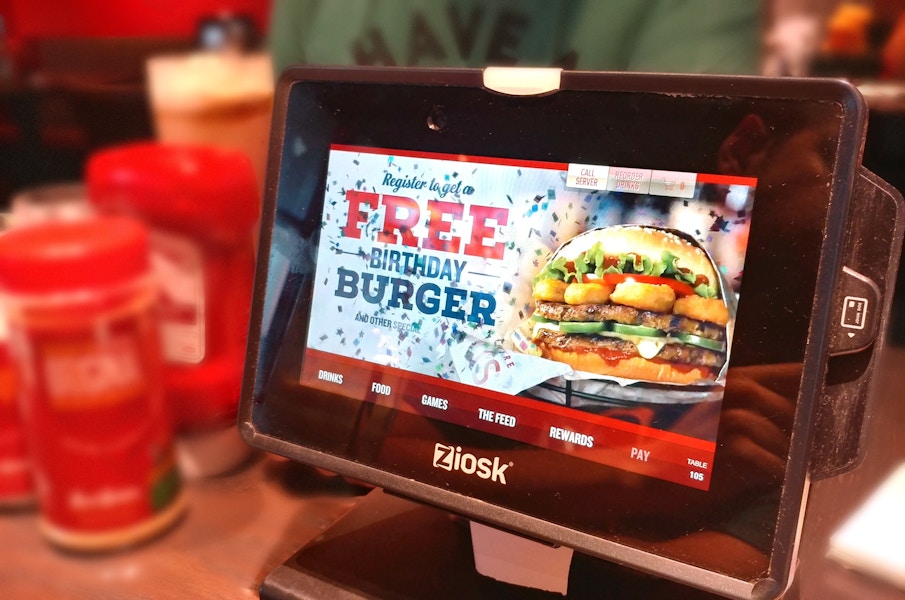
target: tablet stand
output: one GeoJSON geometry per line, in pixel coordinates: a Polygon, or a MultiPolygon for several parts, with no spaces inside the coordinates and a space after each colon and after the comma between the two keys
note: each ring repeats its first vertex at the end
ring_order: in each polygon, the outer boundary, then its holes
{"type": "Polygon", "coordinates": [[[261,598],[267,600],[357,600],[374,598],[450,600],[526,600],[648,598],[669,598],[679,600],[712,600],[717,596],[634,571],[575,552],[568,578],[568,594],[517,586],[480,575],[476,569],[468,521],[439,509],[390,495],[378,489],[371,492],[320,536],[304,547],[266,577],[260,589],[261,598]]]}

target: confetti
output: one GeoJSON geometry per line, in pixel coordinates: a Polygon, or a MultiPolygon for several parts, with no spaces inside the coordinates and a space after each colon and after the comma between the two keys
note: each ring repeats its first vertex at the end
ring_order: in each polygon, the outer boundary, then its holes
{"type": "MultiPolygon", "coordinates": [[[[323,282],[314,289],[314,297],[299,302],[316,302],[324,311],[310,321],[308,343],[313,348],[454,381],[461,379],[461,344],[498,351],[505,340],[507,349],[531,353],[530,340],[513,339],[513,329],[534,312],[530,282],[558,243],[586,230],[622,221],[624,213],[632,215],[629,220],[641,224],[667,224],[668,211],[657,203],[658,198],[566,188],[564,172],[466,162],[440,163],[432,160],[363,153],[345,153],[339,163],[331,156],[330,188],[326,197],[318,254],[316,277],[308,271],[303,275],[323,282]],[[385,208],[362,207],[355,240],[346,238],[342,229],[349,219],[349,203],[343,198],[348,189],[371,190],[379,194],[391,194],[381,183],[386,175],[416,177],[423,181],[462,186],[462,195],[451,189],[442,201],[468,207],[476,204],[508,209],[507,225],[494,224],[492,237],[505,249],[504,261],[469,257],[460,279],[443,283],[442,288],[480,291],[495,295],[494,325],[485,314],[476,313],[475,322],[448,316],[467,309],[465,303],[444,313],[442,307],[427,315],[416,306],[418,287],[431,280],[422,273],[415,277],[410,263],[391,272],[370,266],[371,253],[384,224],[385,208]],[[336,296],[338,266],[406,279],[414,285],[413,291],[399,283],[396,306],[336,296]],[[330,306],[336,306],[338,314],[329,319],[330,306]]],[[[697,225],[696,237],[708,236],[706,242],[721,243],[726,232],[746,225],[747,212],[696,195],[697,200],[668,199],[667,206],[688,207],[674,223],[690,232],[697,225]]],[[[469,224],[467,215],[463,220],[453,219],[441,238],[468,242],[469,224]]],[[[438,197],[438,192],[403,190],[398,194],[409,197],[421,205],[438,197]]],[[[433,217],[425,210],[417,220],[416,237],[427,234],[433,217]]],[[[434,253],[419,240],[416,247],[397,249],[429,256],[434,253]]],[[[739,274],[739,267],[720,268],[730,281],[739,274]]],[[[432,293],[421,300],[433,301],[432,293]]]]}

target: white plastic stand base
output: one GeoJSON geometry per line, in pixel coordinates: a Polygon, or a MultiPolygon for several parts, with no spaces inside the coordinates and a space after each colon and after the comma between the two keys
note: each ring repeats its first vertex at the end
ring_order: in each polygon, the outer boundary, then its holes
{"type": "Polygon", "coordinates": [[[471,521],[470,528],[476,570],[482,575],[507,583],[566,595],[573,550],[565,547],[554,547],[507,532],[471,521]]]}

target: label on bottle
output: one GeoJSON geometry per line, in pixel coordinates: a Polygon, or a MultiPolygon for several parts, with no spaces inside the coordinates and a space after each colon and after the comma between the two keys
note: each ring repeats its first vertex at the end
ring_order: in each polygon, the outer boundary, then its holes
{"type": "Polygon", "coordinates": [[[199,364],[204,358],[206,349],[205,340],[205,288],[202,253],[198,245],[188,238],[154,230],[151,236],[152,248],[152,264],[161,290],[159,305],[164,360],[171,363],[199,364]]]}
{"type": "Polygon", "coordinates": [[[132,542],[169,523],[180,489],[172,442],[172,433],[159,371],[160,361],[156,316],[149,302],[138,296],[124,299],[120,305],[110,305],[109,314],[81,314],[72,307],[60,312],[55,322],[46,311],[36,320],[26,311],[11,323],[10,347],[21,372],[27,432],[32,441],[32,454],[43,531],[57,543],[76,549],[113,547],[132,542]]]}
{"type": "Polygon", "coordinates": [[[80,410],[116,404],[124,402],[145,391],[147,385],[134,335],[121,333],[102,340],[84,339],[49,342],[42,348],[43,368],[46,380],[48,399],[57,410],[80,410]]]}

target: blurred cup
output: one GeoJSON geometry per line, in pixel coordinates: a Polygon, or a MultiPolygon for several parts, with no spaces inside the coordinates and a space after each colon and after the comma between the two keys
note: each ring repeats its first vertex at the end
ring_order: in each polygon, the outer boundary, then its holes
{"type": "Polygon", "coordinates": [[[154,56],[147,61],[147,74],[150,99],[157,139],[166,143],[208,145],[238,149],[246,153],[253,164],[260,192],[264,184],[274,91],[272,61],[267,53],[207,52],[196,52],[187,54],[154,56]]]}
{"type": "Polygon", "coordinates": [[[45,184],[25,189],[14,195],[11,201],[11,208],[7,224],[10,229],[18,228],[48,221],[68,221],[86,218],[91,214],[92,210],[88,202],[84,184],[77,182],[45,184]]]}

